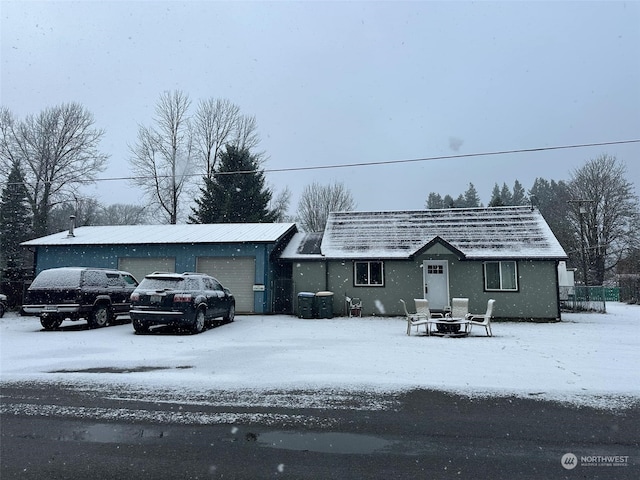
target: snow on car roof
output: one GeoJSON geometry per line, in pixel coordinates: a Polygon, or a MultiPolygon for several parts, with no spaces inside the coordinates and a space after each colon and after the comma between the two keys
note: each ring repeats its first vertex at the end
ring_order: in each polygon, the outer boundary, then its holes
{"type": "MultiPolygon", "coordinates": [[[[566,258],[566,254],[539,211],[528,206],[506,207],[374,212],[335,212],[330,214],[319,251],[321,256],[327,258],[410,258],[434,240],[440,239],[468,259],[505,258],[518,258],[561,259],[566,258]]],[[[303,252],[304,237],[299,234],[283,253],[283,258],[295,259],[312,258],[313,254],[303,252]]]]}

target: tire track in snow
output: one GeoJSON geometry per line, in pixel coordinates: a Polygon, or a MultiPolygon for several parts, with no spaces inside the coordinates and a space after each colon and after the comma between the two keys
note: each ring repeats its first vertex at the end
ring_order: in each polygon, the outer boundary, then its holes
{"type": "Polygon", "coordinates": [[[310,427],[329,427],[339,423],[333,419],[322,418],[314,416],[279,414],[272,414],[252,412],[246,413],[222,412],[214,413],[192,412],[170,412],[158,410],[147,410],[123,408],[113,408],[66,406],[43,404],[22,403],[4,404],[0,405],[0,415],[9,414],[19,416],[41,416],[65,418],[77,418],[110,421],[122,421],[149,422],[167,424],[200,425],[229,424],[244,424],[259,423],[265,425],[301,426],[310,427]]]}

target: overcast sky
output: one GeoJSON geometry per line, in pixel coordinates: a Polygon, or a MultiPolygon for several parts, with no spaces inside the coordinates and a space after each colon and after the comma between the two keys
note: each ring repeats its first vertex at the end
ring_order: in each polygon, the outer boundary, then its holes
{"type": "MultiPolygon", "coordinates": [[[[95,115],[96,125],[106,132],[100,149],[110,155],[109,167],[99,178],[127,177],[129,148],[136,140],[138,125],[152,125],[153,109],[163,91],[182,90],[196,103],[199,99],[225,98],[240,106],[242,113],[256,117],[267,170],[427,158],[489,152],[640,139],[640,2],[329,2],[99,1],[1,1],[1,103],[21,118],[64,102],[79,102],[95,115]]],[[[567,181],[572,171],[603,153],[626,162],[629,178],[640,192],[640,143],[345,168],[267,173],[267,179],[276,192],[288,185],[293,193],[290,213],[295,212],[300,191],[308,183],[344,181],[354,195],[359,210],[423,209],[429,191],[458,196],[473,182],[486,205],[495,183],[512,185],[517,178],[528,190],[536,177],[567,181]]],[[[84,191],[106,204],[140,202],[139,192],[130,183],[105,180],[84,191]]]]}

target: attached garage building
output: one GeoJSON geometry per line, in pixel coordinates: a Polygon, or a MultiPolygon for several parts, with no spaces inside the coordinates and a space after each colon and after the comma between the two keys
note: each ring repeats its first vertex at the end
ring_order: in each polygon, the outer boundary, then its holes
{"type": "Polygon", "coordinates": [[[297,229],[293,223],[266,223],[259,224],[149,225],[119,226],[91,226],[81,227],[26,242],[22,245],[34,250],[36,274],[45,269],[66,266],[86,266],[112,268],[128,271],[140,280],[146,275],[155,271],[176,272],[188,271],[206,273],[215,277],[234,293],[238,313],[274,313],[274,288],[281,276],[275,261],[297,229]]]}

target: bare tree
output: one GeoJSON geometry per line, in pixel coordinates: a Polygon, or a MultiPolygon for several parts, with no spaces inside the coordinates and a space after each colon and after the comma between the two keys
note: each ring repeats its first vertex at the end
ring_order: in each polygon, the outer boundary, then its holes
{"type": "Polygon", "coordinates": [[[287,213],[291,197],[291,193],[290,188],[286,187],[281,191],[274,197],[272,199],[270,203],[270,210],[274,216],[274,222],[285,222],[288,218],[287,213]]]}
{"type": "Polygon", "coordinates": [[[141,187],[153,206],[158,207],[170,224],[176,224],[179,217],[182,197],[189,188],[189,175],[193,166],[192,135],[188,113],[190,102],[189,97],[180,91],[163,92],[156,107],[155,127],[139,127],[137,143],[130,148],[132,155],[130,162],[134,176],[133,182],[141,187]]]}
{"type": "Polygon", "coordinates": [[[579,239],[583,268],[583,280],[589,285],[602,285],[608,272],[614,268],[622,256],[631,248],[638,245],[639,206],[638,199],[634,194],[634,185],[626,179],[626,166],[613,156],[601,155],[573,172],[569,187],[570,196],[568,218],[574,228],[574,232],[579,239]]]}
{"type": "Polygon", "coordinates": [[[235,132],[236,136],[232,144],[239,150],[255,150],[260,143],[260,139],[257,133],[257,122],[255,116],[250,116],[244,115],[239,117],[235,132]]]}
{"type": "Polygon", "coordinates": [[[24,168],[24,179],[27,190],[27,198],[33,214],[33,228],[35,236],[48,234],[48,223],[51,210],[58,202],[62,201],[76,190],[79,185],[90,183],[95,180],[95,176],[104,169],[108,156],[98,151],[98,145],[104,133],[103,130],[94,128],[94,119],[91,113],[76,103],[67,103],[55,107],[47,108],[37,115],[29,115],[22,121],[16,120],[8,109],[3,109],[0,113],[0,128],[2,132],[0,147],[0,161],[7,170],[10,164],[17,161],[24,168]]]}
{"type": "Polygon", "coordinates": [[[102,206],[95,198],[77,197],[70,201],[63,202],[55,206],[52,210],[50,218],[51,231],[61,231],[69,228],[70,216],[74,215],[74,225],[79,226],[110,225],[133,225],[146,223],[145,210],[144,206],[129,204],[115,204],[107,206],[102,206]]]}
{"type": "MultiPolygon", "coordinates": [[[[209,179],[213,178],[218,160],[224,146],[228,144],[234,146],[238,151],[247,150],[254,150],[261,141],[257,132],[257,123],[254,116],[241,115],[239,107],[228,100],[212,98],[199,102],[197,110],[192,120],[192,129],[194,145],[199,164],[204,171],[204,176],[209,179]]],[[[255,159],[261,159],[263,153],[254,154],[255,159]]]]}
{"type": "Polygon", "coordinates": [[[240,108],[228,100],[222,99],[209,99],[200,101],[192,122],[194,145],[199,160],[204,167],[206,178],[212,179],[214,175],[218,157],[224,145],[235,140],[240,119],[240,108]]]}
{"type": "Polygon", "coordinates": [[[310,232],[323,232],[330,212],[353,210],[356,205],[350,192],[343,183],[337,182],[331,185],[324,186],[315,182],[306,186],[302,194],[299,202],[297,214],[301,228],[305,231],[310,232]]]}
{"type": "Polygon", "coordinates": [[[147,223],[147,219],[145,213],[145,207],[143,206],[132,204],[112,204],[101,208],[98,223],[100,225],[134,225],[147,223]]]}
{"type": "Polygon", "coordinates": [[[49,222],[51,232],[58,232],[68,229],[70,224],[70,216],[74,216],[74,226],[81,226],[97,225],[98,219],[100,215],[101,206],[97,199],[85,197],[75,196],[75,198],[59,203],[52,209],[49,222]]]}

